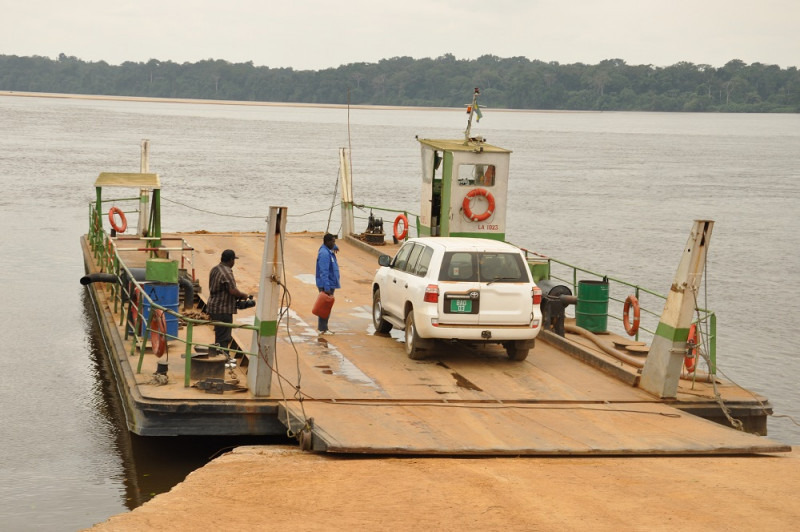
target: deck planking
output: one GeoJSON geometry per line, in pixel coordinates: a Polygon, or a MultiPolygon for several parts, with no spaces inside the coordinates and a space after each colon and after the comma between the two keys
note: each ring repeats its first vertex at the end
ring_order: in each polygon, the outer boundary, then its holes
{"type": "MultiPolygon", "coordinates": [[[[138,392],[147,400],[221,402],[232,404],[267,403],[280,409],[279,420],[289,417],[294,430],[313,417],[313,449],[330,452],[448,454],[648,454],[760,452],[787,450],[782,444],[732,430],[685,413],[569,355],[541,338],[525,362],[510,361],[501,346],[466,347],[460,344],[439,344],[427,360],[412,361],[403,354],[401,333],[376,334],[371,322],[371,280],[378,266],[376,255],[350,239],[338,240],[342,288],[338,290],[330,325],[336,335],[317,338],[315,317],[309,312],[318,293],[314,283],[314,266],[323,233],[293,233],[285,236],[283,271],[291,302],[287,320],[280,323],[277,341],[276,369],[283,378],[273,375],[272,397],[255,399],[249,392],[216,395],[183,386],[182,361],[173,364],[184,348],[179,341],[170,342],[170,385],[160,387],[146,382],[155,369],[155,356],[146,354],[142,373],[136,376],[138,392]],[[294,387],[299,381],[303,402],[298,402],[294,387]]],[[[264,233],[193,233],[177,234],[194,250],[183,265],[200,280],[200,297],[205,299],[208,274],[224,249],[234,249],[239,257],[233,270],[240,290],[258,295],[264,233]]],[[[679,399],[709,404],[714,392],[707,383],[695,383],[693,390],[682,383],[679,399]]],[[[212,343],[214,334],[211,325],[194,328],[194,339],[212,343]]],[[[246,350],[250,349],[253,331],[236,329],[233,337],[246,350]]],[[[578,336],[568,339],[600,358],[607,356],[578,336]]],[[[255,308],[236,313],[235,323],[252,323],[255,308]]],[[[125,251],[122,256],[136,267],[144,266],[143,257],[125,251]]],[[[739,401],[743,392],[722,385],[723,393],[739,401]]],[[[245,370],[237,368],[238,380],[246,382],[245,370]]],[[[392,255],[398,246],[386,246],[385,252],[392,255]]],[[[610,357],[610,364],[624,365],[610,357]]],[[[127,361],[134,365],[138,355],[127,361]]]]}

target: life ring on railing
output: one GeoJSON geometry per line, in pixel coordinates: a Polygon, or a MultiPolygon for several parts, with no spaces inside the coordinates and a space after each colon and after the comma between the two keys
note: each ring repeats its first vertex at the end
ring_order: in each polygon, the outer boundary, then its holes
{"type": "Polygon", "coordinates": [[[687,371],[691,373],[695,371],[697,367],[697,343],[698,337],[696,324],[692,324],[689,330],[689,334],[687,340],[687,351],[684,360],[684,365],[687,371]]]}
{"type": "Polygon", "coordinates": [[[483,221],[489,218],[493,213],[495,209],[495,200],[492,194],[484,188],[476,188],[467,193],[462,203],[462,210],[467,218],[472,221],[483,221]],[[470,207],[471,199],[478,196],[482,196],[486,198],[488,205],[486,211],[479,215],[472,212],[470,207]]]}
{"type": "Polygon", "coordinates": [[[108,216],[111,227],[118,233],[123,233],[127,228],[127,221],[125,216],[122,210],[117,207],[112,207],[109,211],[108,216]],[[115,214],[119,216],[121,225],[117,225],[115,217],[115,214]]]}
{"type": "Polygon", "coordinates": [[[623,311],[623,322],[625,330],[628,335],[633,336],[638,332],[640,320],[640,308],[638,300],[634,295],[629,295],[625,301],[623,311]],[[631,307],[633,308],[633,318],[632,322],[629,322],[629,315],[631,307]]]}
{"type": "Polygon", "coordinates": [[[160,308],[153,311],[151,323],[151,328],[150,339],[153,352],[156,357],[161,357],[164,353],[166,349],[166,332],[167,328],[166,323],[166,319],[164,313],[160,308]]]}
{"type": "Polygon", "coordinates": [[[408,225],[409,225],[407,216],[405,214],[401,214],[396,217],[393,227],[393,232],[394,238],[398,241],[404,240],[408,234],[408,225]],[[402,221],[402,231],[398,231],[398,227],[402,221]]]}

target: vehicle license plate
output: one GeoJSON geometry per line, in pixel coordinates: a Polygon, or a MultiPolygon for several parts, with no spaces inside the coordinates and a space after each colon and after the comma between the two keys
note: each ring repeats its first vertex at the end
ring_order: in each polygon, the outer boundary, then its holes
{"type": "Polygon", "coordinates": [[[450,309],[452,313],[472,313],[472,301],[468,299],[451,299],[451,309],[450,309]]]}

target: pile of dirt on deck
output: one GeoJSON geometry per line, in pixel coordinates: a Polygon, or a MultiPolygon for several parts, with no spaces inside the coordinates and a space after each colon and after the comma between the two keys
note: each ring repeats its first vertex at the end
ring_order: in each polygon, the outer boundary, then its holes
{"type": "Polygon", "coordinates": [[[305,453],[290,447],[257,446],[237,448],[189,475],[182,483],[131,512],[116,516],[90,529],[95,531],[138,530],[434,530],[631,530],[790,530],[800,522],[800,508],[795,499],[800,490],[800,457],[798,453],[737,457],[450,458],[336,456],[305,453]]]}

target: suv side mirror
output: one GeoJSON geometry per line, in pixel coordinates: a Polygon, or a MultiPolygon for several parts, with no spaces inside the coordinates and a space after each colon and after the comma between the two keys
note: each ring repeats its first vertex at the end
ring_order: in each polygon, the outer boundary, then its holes
{"type": "Polygon", "coordinates": [[[378,259],[378,262],[380,266],[388,266],[391,264],[392,258],[388,255],[383,254],[385,255],[380,255],[378,259]]]}

